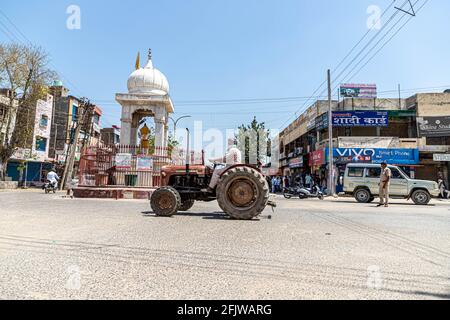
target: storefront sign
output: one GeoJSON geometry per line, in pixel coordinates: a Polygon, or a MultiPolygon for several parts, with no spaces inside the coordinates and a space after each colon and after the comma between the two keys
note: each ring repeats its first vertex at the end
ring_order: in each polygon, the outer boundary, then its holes
{"type": "Polygon", "coordinates": [[[389,117],[394,118],[402,118],[415,117],[417,113],[416,114],[416,110],[390,110],[389,112],[388,110],[389,117]]]}
{"type": "Polygon", "coordinates": [[[292,169],[298,168],[302,168],[304,165],[303,156],[297,158],[289,160],[289,167],[292,169]]]}
{"type": "Polygon", "coordinates": [[[320,166],[324,164],[325,164],[325,150],[320,150],[310,153],[309,165],[312,166],[320,166]]]}
{"type": "Polygon", "coordinates": [[[270,167],[272,168],[262,168],[262,171],[265,176],[281,176],[282,174],[280,168],[276,168],[270,167]]]}
{"type": "Polygon", "coordinates": [[[132,167],[132,163],[131,165],[132,159],[132,155],[127,153],[119,153],[118,155],[117,153],[115,158],[116,164],[116,168],[119,169],[131,169],[132,167]]]}
{"type": "Polygon", "coordinates": [[[388,137],[338,137],[338,148],[350,148],[379,149],[395,148],[399,146],[400,143],[398,138],[388,137]]]}
{"type": "Polygon", "coordinates": [[[152,171],[153,169],[153,158],[148,156],[138,156],[137,159],[137,170],[140,171],[152,171]]]}
{"type": "Polygon", "coordinates": [[[387,127],[389,123],[388,111],[350,111],[348,112],[333,112],[333,126],[336,127],[387,127]]]}
{"type": "Polygon", "coordinates": [[[444,116],[440,117],[418,117],[417,120],[418,131],[420,137],[446,137],[450,136],[450,116],[444,116]]]}
{"type": "Polygon", "coordinates": [[[434,154],[433,156],[433,160],[436,162],[450,162],[450,154],[434,154]]]}
{"type": "Polygon", "coordinates": [[[315,118],[310,120],[307,123],[307,130],[310,131],[316,128],[316,120],[315,118]]]}
{"type": "Polygon", "coordinates": [[[328,128],[329,124],[328,117],[328,112],[316,118],[316,129],[319,131],[323,130],[328,128]]]}
{"type": "Polygon", "coordinates": [[[394,165],[414,165],[419,164],[419,149],[372,149],[350,148],[340,148],[334,149],[333,154],[334,160],[337,164],[356,163],[367,163],[380,164],[384,162],[394,165]]]}
{"type": "Polygon", "coordinates": [[[377,88],[376,84],[342,84],[340,88],[340,95],[343,97],[352,98],[376,98],[377,96],[377,88]]]}

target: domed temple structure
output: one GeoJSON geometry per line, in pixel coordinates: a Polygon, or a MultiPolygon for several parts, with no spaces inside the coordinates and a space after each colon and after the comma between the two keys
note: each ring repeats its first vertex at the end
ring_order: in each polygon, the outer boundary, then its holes
{"type": "Polygon", "coordinates": [[[165,75],[153,66],[151,51],[149,51],[148,63],[144,68],[140,68],[138,61],[135,71],[128,77],[128,93],[120,93],[116,94],[116,101],[121,104],[122,108],[121,129],[121,144],[128,145],[138,145],[138,131],[141,120],[146,117],[153,117],[155,124],[155,147],[167,147],[168,143],[168,127],[169,115],[174,112],[174,107],[169,94],[169,84],[165,75]]]}

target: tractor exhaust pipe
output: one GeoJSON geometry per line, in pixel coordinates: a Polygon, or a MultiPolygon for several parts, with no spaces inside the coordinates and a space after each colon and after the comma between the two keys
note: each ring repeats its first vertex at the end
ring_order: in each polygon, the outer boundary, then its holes
{"type": "Polygon", "coordinates": [[[186,128],[187,134],[187,142],[186,159],[186,171],[187,177],[189,177],[190,171],[190,132],[189,128],[186,128]]]}

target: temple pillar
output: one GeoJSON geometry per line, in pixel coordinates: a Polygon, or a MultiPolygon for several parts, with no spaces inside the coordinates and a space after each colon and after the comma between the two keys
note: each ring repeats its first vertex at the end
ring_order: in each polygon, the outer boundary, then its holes
{"type": "Polygon", "coordinates": [[[164,129],[165,123],[164,125],[164,120],[155,118],[155,147],[165,147],[164,136],[164,129]]]}
{"type": "Polygon", "coordinates": [[[164,138],[165,142],[164,143],[165,147],[168,147],[169,143],[169,128],[167,120],[164,127],[164,138]]]}
{"type": "Polygon", "coordinates": [[[130,119],[122,119],[121,122],[121,132],[120,134],[121,144],[126,145],[130,145],[131,143],[131,138],[132,124],[132,120],[130,119]]]}

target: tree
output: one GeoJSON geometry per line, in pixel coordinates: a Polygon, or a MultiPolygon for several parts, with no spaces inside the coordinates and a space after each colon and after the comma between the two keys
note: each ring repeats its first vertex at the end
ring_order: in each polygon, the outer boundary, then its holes
{"type": "Polygon", "coordinates": [[[247,125],[242,124],[238,129],[238,132],[236,136],[236,141],[239,149],[244,152],[246,164],[253,164],[264,163],[266,159],[270,154],[271,147],[270,132],[265,126],[264,122],[261,123],[257,121],[256,117],[254,117],[253,121],[247,125]]]}
{"type": "Polygon", "coordinates": [[[43,98],[47,92],[47,84],[57,77],[55,73],[47,67],[48,63],[48,54],[40,48],[15,44],[10,44],[6,45],[0,44],[0,87],[9,89],[10,93],[7,97],[8,102],[0,119],[0,181],[5,180],[6,176],[7,162],[18,148],[27,145],[34,129],[34,123],[28,123],[24,120],[29,118],[34,114],[37,100],[43,98]]]}

